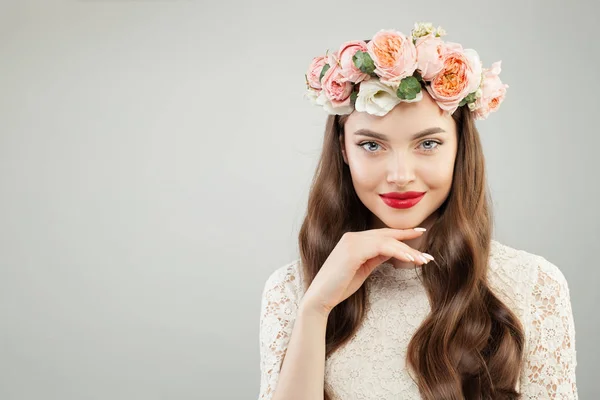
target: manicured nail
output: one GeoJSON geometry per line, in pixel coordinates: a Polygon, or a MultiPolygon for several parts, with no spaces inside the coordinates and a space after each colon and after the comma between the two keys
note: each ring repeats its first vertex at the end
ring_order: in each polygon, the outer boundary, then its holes
{"type": "Polygon", "coordinates": [[[426,229],[421,227],[416,227],[418,228],[414,228],[415,231],[424,232],[426,231],[426,229]]]}
{"type": "Polygon", "coordinates": [[[426,264],[430,261],[429,260],[423,256],[421,255],[419,256],[421,261],[426,264]]]}
{"type": "Polygon", "coordinates": [[[415,261],[414,256],[413,258],[410,254],[406,253],[405,253],[408,259],[409,259],[414,262],[415,261]]]}
{"type": "Polygon", "coordinates": [[[433,261],[434,260],[433,256],[429,255],[431,254],[426,253],[422,253],[423,256],[433,261]]]}

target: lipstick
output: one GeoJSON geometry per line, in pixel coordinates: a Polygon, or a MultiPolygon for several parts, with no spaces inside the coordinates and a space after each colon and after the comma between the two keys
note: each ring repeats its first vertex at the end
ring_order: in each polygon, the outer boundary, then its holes
{"type": "Polygon", "coordinates": [[[426,192],[412,192],[393,192],[381,194],[380,196],[385,204],[393,208],[400,209],[405,209],[410,208],[417,204],[424,196],[426,192]]]}

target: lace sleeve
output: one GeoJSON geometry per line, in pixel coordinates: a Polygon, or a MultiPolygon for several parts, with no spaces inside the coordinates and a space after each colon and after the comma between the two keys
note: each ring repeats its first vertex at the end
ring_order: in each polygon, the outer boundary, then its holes
{"type": "Polygon", "coordinates": [[[271,399],[275,389],[280,370],[287,348],[295,319],[300,296],[299,290],[300,282],[296,263],[292,263],[277,270],[269,276],[265,284],[262,295],[261,306],[259,339],[260,343],[260,364],[261,378],[259,400],[271,399]]]}
{"type": "Polygon", "coordinates": [[[578,399],[575,374],[576,368],[575,331],[568,285],[564,276],[558,268],[543,257],[539,257],[534,277],[527,315],[528,323],[526,328],[528,335],[525,351],[525,363],[521,378],[521,387],[524,399],[567,399],[574,400],[578,399]]]}

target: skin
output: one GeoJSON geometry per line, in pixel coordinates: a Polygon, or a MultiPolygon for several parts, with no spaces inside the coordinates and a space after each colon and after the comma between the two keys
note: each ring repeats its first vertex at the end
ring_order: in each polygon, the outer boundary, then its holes
{"type": "MultiPolygon", "coordinates": [[[[414,103],[401,102],[385,115],[381,117],[362,112],[354,111],[350,114],[344,126],[345,134],[340,136],[342,151],[345,163],[349,166],[355,191],[362,202],[373,214],[370,229],[387,227],[397,229],[411,229],[415,227],[430,227],[440,206],[445,200],[450,192],[457,149],[457,129],[453,118],[442,110],[425,90],[422,100],[414,103]],[[397,209],[390,207],[383,202],[379,195],[390,192],[404,192],[406,191],[427,192],[419,203],[409,209],[397,209]],[[417,139],[411,136],[428,128],[441,128],[442,132],[431,133],[417,139]],[[355,133],[361,129],[367,129],[385,136],[384,138],[375,138],[355,133]]],[[[393,258],[389,260],[397,268],[413,268],[415,264],[393,258]]],[[[403,242],[418,250],[423,236],[403,242]]]]}

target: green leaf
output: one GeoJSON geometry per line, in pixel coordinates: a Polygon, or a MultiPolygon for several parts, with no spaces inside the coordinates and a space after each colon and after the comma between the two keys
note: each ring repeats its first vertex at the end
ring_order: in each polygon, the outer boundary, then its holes
{"type": "Polygon", "coordinates": [[[462,106],[466,104],[471,103],[476,101],[476,92],[472,92],[463,99],[459,104],[459,106],[462,106]]]}
{"type": "Polygon", "coordinates": [[[353,91],[351,94],[350,99],[351,99],[351,103],[355,103],[358,93],[357,91],[353,91]]]}
{"type": "Polygon", "coordinates": [[[411,100],[415,99],[417,95],[421,90],[421,86],[419,80],[413,76],[403,78],[397,90],[397,96],[404,100],[411,100]]]}
{"type": "Polygon", "coordinates": [[[375,67],[374,63],[372,59],[368,53],[360,50],[354,54],[352,59],[355,66],[361,71],[365,73],[370,75],[374,73],[375,67]]]}
{"type": "Polygon", "coordinates": [[[319,80],[320,82],[327,71],[330,67],[330,65],[329,64],[325,64],[322,69],[320,75],[319,80]]]}
{"type": "Polygon", "coordinates": [[[422,76],[418,70],[415,70],[414,74],[413,75],[419,82],[423,81],[423,80],[422,76]]]}

